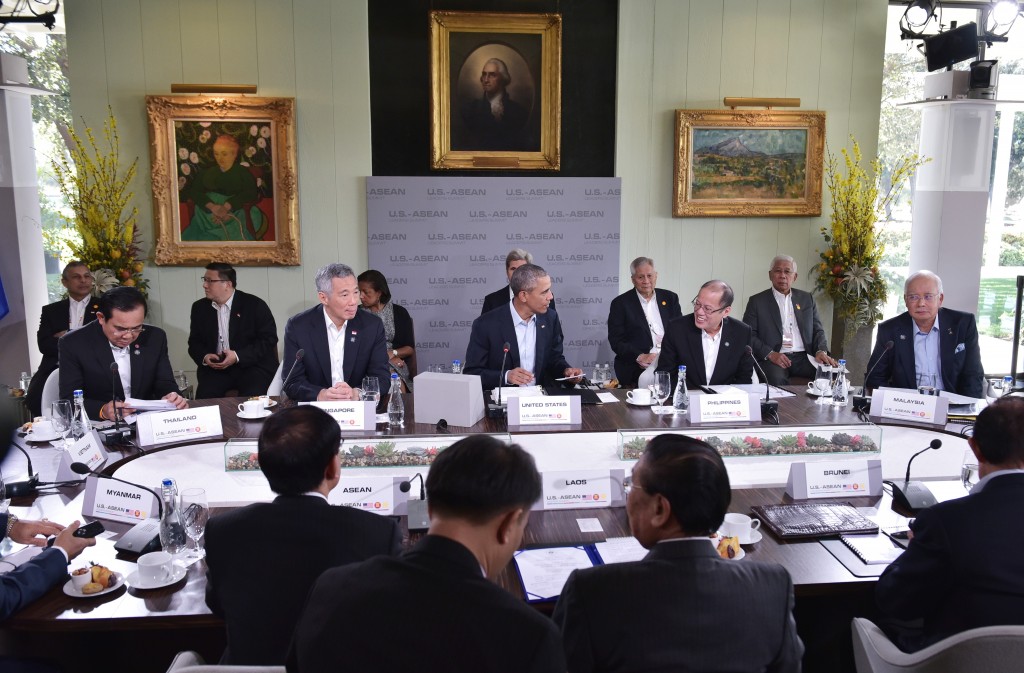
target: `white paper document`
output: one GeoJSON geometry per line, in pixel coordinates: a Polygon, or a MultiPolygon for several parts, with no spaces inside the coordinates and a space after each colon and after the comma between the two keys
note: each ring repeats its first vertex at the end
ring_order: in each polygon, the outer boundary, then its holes
{"type": "Polygon", "coordinates": [[[609,538],[604,542],[595,543],[595,546],[605,564],[638,561],[643,559],[649,551],[643,547],[634,536],[609,538]]]}
{"type": "MultiPolygon", "coordinates": [[[[760,395],[762,400],[765,399],[766,386],[762,383],[751,383],[747,384],[717,385],[708,386],[719,394],[732,394],[743,393],[760,395]]],[[[780,398],[795,397],[795,394],[791,392],[776,386],[770,386],[770,392],[771,398],[780,398]]]]}
{"type": "Polygon", "coordinates": [[[517,551],[514,557],[528,601],[537,601],[557,598],[572,571],[579,568],[588,568],[594,566],[584,547],[552,547],[517,551]]]}
{"type": "Polygon", "coordinates": [[[128,397],[125,401],[125,405],[138,411],[159,411],[176,410],[175,404],[165,400],[144,400],[128,397]]]}

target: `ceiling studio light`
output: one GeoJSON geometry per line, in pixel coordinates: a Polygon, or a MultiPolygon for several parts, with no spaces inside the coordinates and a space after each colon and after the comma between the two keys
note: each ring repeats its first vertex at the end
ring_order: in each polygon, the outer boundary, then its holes
{"type": "Polygon", "coordinates": [[[1004,36],[1010,31],[1021,10],[1019,3],[1015,0],[999,0],[992,4],[988,10],[985,24],[987,35],[1004,36]]]}
{"type": "Polygon", "coordinates": [[[902,22],[905,22],[908,28],[916,29],[916,32],[921,32],[935,15],[939,5],[938,0],[912,0],[908,5],[903,16],[902,22]]]}
{"type": "Polygon", "coordinates": [[[39,23],[52,30],[56,23],[56,14],[60,6],[59,0],[16,0],[12,3],[7,1],[7,6],[0,0],[0,32],[9,24],[24,24],[39,23]]]}

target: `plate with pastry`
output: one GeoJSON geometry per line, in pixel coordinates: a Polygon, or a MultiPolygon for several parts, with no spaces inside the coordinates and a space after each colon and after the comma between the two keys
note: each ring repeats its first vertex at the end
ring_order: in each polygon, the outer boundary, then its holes
{"type": "MultiPolygon", "coordinates": [[[[125,580],[123,575],[100,565],[94,565],[89,569],[84,569],[85,573],[91,573],[90,581],[82,584],[81,588],[77,588],[75,578],[70,579],[63,585],[63,592],[68,596],[76,598],[91,598],[114,592],[124,584],[125,580]]],[[[73,572],[82,574],[82,568],[73,572]]]]}
{"type": "Polygon", "coordinates": [[[724,559],[729,560],[739,560],[745,557],[746,554],[740,545],[739,538],[724,536],[726,537],[714,536],[711,540],[720,556],[724,559]]]}

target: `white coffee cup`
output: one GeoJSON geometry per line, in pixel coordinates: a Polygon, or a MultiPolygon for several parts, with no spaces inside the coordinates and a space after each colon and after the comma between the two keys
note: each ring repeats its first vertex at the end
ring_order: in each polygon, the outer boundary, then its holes
{"type": "Polygon", "coordinates": [[[807,383],[808,391],[819,395],[823,395],[829,392],[831,386],[829,380],[822,378],[824,379],[816,379],[807,383]]]}
{"type": "Polygon", "coordinates": [[[41,437],[45,437],[52,436],[56,434],[51,420],[47,418],[43,419],[43,420],[34,422],[32,426],[32,434],[38,435],[41,437]]]}
{"type": "Polygon", "coordinates": [[[87,566],[73,570],[71,576],[73,586],[80,592],[85,585],[92,582],[92,576],[91,569],[87,566]],[[85,571],[80,574],[73,574],[81,569],[85,571]]]}
{"type": "Polygon", "coordinates": [[[254,400],[248,400],[238,405],[239,410],[246,416],[257,416],[263,413],[265,409],[264,403],[261,400],[258,399],[254,400]]]}
{"type": "Polygon", "coordinates": [[[760,520],[754,519],[746,515],[737,513],[727,513],[721,528],[722,534],[729,537],[734,537],[738,538],[741,544],[747,544],[753,539],[753,532],[757,530],[761,524],[760,520]]]}
{"type": "Polygon", "coordinates": [[[627,391],[626,397],[629,402],[641,405],[649,405],[651,402],[651,391],[647,388],[638,388],[636,389],[627,391]]]}
{"type": "Polygon", "coordinates": [[[170,579],[172,572],[172,557],[170,553],[163,551],[158,551],[142,555],[138,560],[138,572],[139,578],[143,585],[154,586],[159,585],[170,579]]]}
{"type": "Polygon", "coordinates": [[[270,396],[266,395],[261,395],[258,399],[261,403],[264,408],[269,408],[272,403],[270,396]]]}

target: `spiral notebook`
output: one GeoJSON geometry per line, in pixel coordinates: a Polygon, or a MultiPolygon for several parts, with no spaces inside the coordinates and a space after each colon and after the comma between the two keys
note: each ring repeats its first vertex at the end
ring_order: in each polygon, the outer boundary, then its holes
{"type": "Polygon", "coordinates": [[[867,565],[889,564],[903,552],[903,547],[895,544],[886,536],[881,534],[874,535],[841,535],[840,540],[859,557],[867,565]]]}

